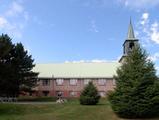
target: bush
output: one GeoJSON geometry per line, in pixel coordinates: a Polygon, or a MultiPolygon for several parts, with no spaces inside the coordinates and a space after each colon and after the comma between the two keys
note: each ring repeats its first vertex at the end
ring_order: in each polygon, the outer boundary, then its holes
{"type": "Polygon", "coordinates": [[[99,102],[100,96],[98,93],[97,89],[96,88],[93,84],[92,82],[88,82],[90,83],[85,87],[80,96],[80,100],[79,98],[80,102],[80,104],[85,105],[95,105],[99,102]]]}

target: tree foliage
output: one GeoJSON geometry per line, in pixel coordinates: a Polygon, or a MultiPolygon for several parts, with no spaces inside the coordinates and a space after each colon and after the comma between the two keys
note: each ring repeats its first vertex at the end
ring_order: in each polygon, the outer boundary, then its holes
{"type": "Polygon", "coordinates": [[[117,75],[115,76],[116,84],[116,90],[109,95],[109,100],[111,104],[112,108],[119,116],[129,118],[138,118],[151,117],[157,115],[159,112],[159,86],[158,79],[156,75],[156,71],[154,67],[154,65],[149,59],[148,61],[148,56],[145,51],[139,46],[134,48],[130,54],[125,58],[125,62],[117,69],[117,75]]]}
{"type": "Polygon", "coordinates": [[[13,44],[11,41],[10,37],[7,35],[3,35],[3,33],[0,37],[0,95],[9,96],[15,96],[19,94],[19,91],[25,88],[25,90],[30,90],[36,83],[36,81],[38,73],[33,72],[32,70],[35,65],[31,55],[28,55],[28,53],[24,48],[22,44],[22,43],[13,44]]]}
{"type": "Polygon", "coordinates": [[[90,83],[85,87],[80,96],[80,104],[85,105],[94,105],[98,103],[100,98],[100,94],[99,96],[97,89],[93,84],[92,82],[88,82],[90,83]]]}

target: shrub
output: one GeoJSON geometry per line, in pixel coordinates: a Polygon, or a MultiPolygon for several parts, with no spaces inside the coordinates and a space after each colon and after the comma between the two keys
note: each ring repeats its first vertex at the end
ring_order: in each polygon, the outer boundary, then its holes
{"type": "Polygon", "coordinates": [[[80,99],[80,104],[85,105],[95,105],[99,102],[100,96],[98,93],[97,89],[93,84],[92,82],[88,82],[90,83],[85,87],[80,96],[80,97],[79,101],[80,99]]]}

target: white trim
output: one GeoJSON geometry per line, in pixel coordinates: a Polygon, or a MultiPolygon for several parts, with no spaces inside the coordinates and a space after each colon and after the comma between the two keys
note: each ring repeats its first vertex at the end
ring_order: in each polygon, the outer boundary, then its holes
{"type": "Polygon", "coordinates": [[[77,79],[70,79],[69,82],[70,85],[77,85],[78,81],[77,79]]]}
{"type": "Polygon", "coordinates": [[[63,85],[64,81],[64,79],[56,79],[56,85],[63,85]]]}
{"type": "Polygon", "coordinates": [[[108,80],[105,79],[98,79],[98,85],[102,86],[106,85],[106,81],[108,80]]]}

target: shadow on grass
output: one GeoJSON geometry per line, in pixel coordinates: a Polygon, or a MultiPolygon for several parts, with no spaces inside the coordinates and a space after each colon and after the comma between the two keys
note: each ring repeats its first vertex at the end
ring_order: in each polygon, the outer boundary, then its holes
{"type": "Polygon", "coordinates": [[[11,104],[8,104],[4,103],[6,104],[0,104],[0,115],[19,115],[24,114],[25,107],[23,106],[11,104]]]}
{"type": "Polygon", "coordinates": [[[129,117],[122,116],[114,112],[115,115],[119,117],[117,118],[121,118],[123,120],[159,120],[159,113],[156,115],[147,116],[139,117],[135,117],[131,116],[133,117],[129,116],[129,117]]]}

